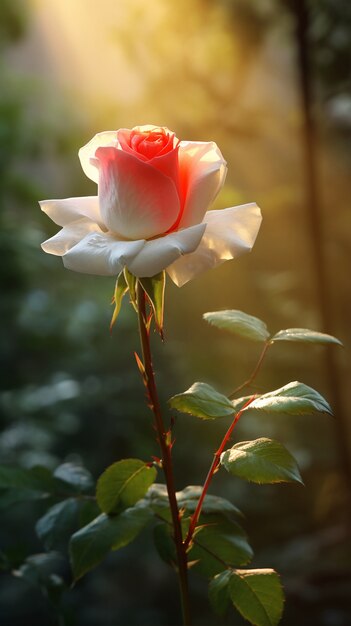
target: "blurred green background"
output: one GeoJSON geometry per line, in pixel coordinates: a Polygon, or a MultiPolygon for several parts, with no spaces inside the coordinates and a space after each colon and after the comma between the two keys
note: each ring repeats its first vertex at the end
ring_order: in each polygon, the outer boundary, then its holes
{"type": "MultiPolygon", "coordinates": [[[[36,200],[95,194],[94,186],[81,171],[76,151],[97,132],[148,123],[169,126],[180,139],[216,141],[228,162],[228,178],[215,208],[255,201],[262,207],[264,222],[252,254],[207,273],[179,290],[169,280],[166,297],[166,342],[154,339],[156,370],[163,401],[201,379],[227,394],[248,377],[257,360],[259,348],[205,325],[202,313],[223,308],[236,308],[265,319],[272,332],[289,327],[306,327],[333,332],[346,346],[328,355],[322,347],[282,344],[273,347],[257,380],[257,391],[273,389],[297,379],[320,390],[336,409],[335,420],[325,417],[242,420],[236,433],[239,440],[271,435],[286,444],[299,461],[306,486],[252,486],[217,474],[212,491],[228,497],[246,513],[245,525],[255,551],[254,565],[278,568],[288,596],[282,626],[349,626],[351,622],[350,512],[351,506],[349,359],[351,223],[350,209],[351,117],[351,9],[348,0],[290,0],[118,0],[0,0],[0,180],[1,302],[0,361],[1,463],[52,468],[65,461],[80,461],[97,477],[108,464],[125,456],[148,458],[158,451],[133,353],[138,347],[136,318],[132,308],[125,305],[111,338],[108,331],[114,280],[71,273],[63,267],[60,259],[43,254],[39,244],[58,230],[40,211],[36,200]]],[[[42,502],[12,502],[0,496],[0,535],[4,566],[0,576],[0,623],[5,626],[70,624],[74,626],[173,625],[180,623],[175,578],[153,550],[151,532],[110,558],[63,597],[64,623],[38,588],[11,574],[27,556],[44,550],[34,531],[35,520],[46,510],[42,502]]],[[[180,414],[176,422],[175,462],[178,488],[202,482],[210,460],[226,425],[201,423],[180,414]]],[[[191,581],[196,626],[243,624],[233,612],[221,620],[212,617],[206,595],[206,582],[193,575],[191,581]]]]}

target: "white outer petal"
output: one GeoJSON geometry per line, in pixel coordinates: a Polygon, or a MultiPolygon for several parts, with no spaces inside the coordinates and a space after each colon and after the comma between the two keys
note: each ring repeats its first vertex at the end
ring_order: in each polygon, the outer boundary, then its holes
{"type": "Polygon", "coordinates": [[[90,196],[88,197],[78,197],[63,199],[54,199],[39,201],[39,204],[43,212],[47,214],[55,223],[61,226],[64,226],[82,217],[85,217],[97,223],[102,224],[101,219],[98,196],[90,196]]]}
{"type": "Polygon", "coordinates": [[[78,153],[82,168],[87,177],[91,179],[94,182],[98,184],[99,178],[98,162],[95,157],[95,153],[98,147],[104,146],[105,147],[109,146],[118,147],[117,131],[106,131],[96,134],[86,145],[81,148],[78,153]]]}
{"type": "Polygon", "coordinates": [[[200,243],[207,225],[203,223],[189,228],[171,233],[168,235],[147,241],[145,245],[134,259],[127,263],[127,267],[131,273],[138,277],[149,277],[153,276],[166,268],[177,259],[183,255],[187,255],[195,250],[200,243]]]}
{"type": "Polygon", "coordinates": [[[245,252],[250,251],[254,244],[262,219],[259,207],[255,203],[252,203],[226,209],[207,212],[203,221],[207,223],[206,231],[196,251],[175,261],[167,270],[172,280],[180,287],[197,275],[222,263],[227,260],[233,259],[245,252]]]}
{"type": "Polygon", "coordinates": [[[65,254],[63,256],[63,260],[64,266],[68,269],[78,272],[96,275],[112,275],[116,276],[142,249],[145,244],[145,240],[131,241],[122,241],[111,235],[104,233],[93,232],[85,237],[65,254]]]}
{"type": "Polygon", "coordinates": [[[41,244],[42,249],[47,253],[59,256],[61,256],[73,247],[89,233],[100,233],[102,232],[98,225],[90,220],[85,218],[81,218],[64,226],[59,232],[52,237],[41,244]]]}
{"type": "Polygon", "coordinates": [[[226,162],[216,143],[212,142],[195,142],[181,141],[179,147],[179,155],[180,169],[187,172],[187,191],[183,214],[178,228],[183,228],[200,223],[204,220],[204,216],[206,212],[210,207],[224,184],[227,171],[226,162]]]}

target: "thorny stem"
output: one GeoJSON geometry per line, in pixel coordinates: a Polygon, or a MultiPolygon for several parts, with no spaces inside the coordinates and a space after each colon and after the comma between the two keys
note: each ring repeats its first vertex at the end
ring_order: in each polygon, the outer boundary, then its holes
{"type": "Polygon", "coordinates": [[[243,412],[255,398],[254,394],[235,415],[233,421],[225,434],[223,439],[217,451],[215,452],[213,460],[205,481],[200,497],[193,515],[191,519],[189,529],[184,544],[185,549],[187,549],[191,543],[202,508],[204,500],[211,482],[220,462],[220,457],[230,439],[231,435],[243,412]]]}
{"type": "Polygon", "coordinates": [[[235,398],[236,394],[246,387],[250,385],[256,377],[261,367],[266,354],[268,349],[272,345],[272,341],[267,341],[264,346],[257,363],[253,371],[248,379],[243,383],[239,386],[228,396],[231,400],[235,398]]]}
{"type": "Polygon", "coordinates": [[[171,454],[172,448],[171,434],[165,430],[155,380],[153,368],[149,334],[149,330],[147,325],[146,306],[146,298],[145,293],[139,281],[137,287],[137,298],[139,325],[139,330],[145,373],[144,378],[149,397],[150,405],[154,415],[156,429],[162,457],[162,466],[164,471],[173,525],[174,540],[176,549],[177,559],[177,567],[179,582],[184,626],[190,626],[191,622],[189,601],[187,560],[186,551],[183,544],[180,515],[176,495],[171,454]]]}

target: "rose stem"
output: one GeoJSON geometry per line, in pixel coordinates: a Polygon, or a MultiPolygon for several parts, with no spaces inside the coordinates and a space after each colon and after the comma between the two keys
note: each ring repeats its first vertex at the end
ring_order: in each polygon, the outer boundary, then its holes
{"type": "Polygon", "coordinates": [[[162,456],[162,466],[164,471],[173,525],[174,538],[178,564],[178,573],[184,626],[190,626],[191,622],[189,601],[187,559],[186,552],[183,543],[180,516],[176,496],[171,454],[172,444],[170,436],[165,430],[154,375],[151,352],[149,333],[146,323],[146,298],[145,293],[139,281],[137,287],[137,298],[139,325],[139,332],[145,372],[145,382],[148,392],[150,401],[150,405],[154,415],[157,434],[162,456]]]}
{"type": "Polygon", "coordinates": [[[231,436],[233,431],[243,412],[247,407],[256,397],[252,396],[235,415],[233,420],[224,437],[217,451],[215,452],[213,460],[205,481],[202,491],[195,510],[192,516],[186,538],[184,544],[185,549],[187,549],[192,540],[193,535],[195,531],[197,523],[201,513],[203,502],[213,477],[218,467],[220,461],[220,457],[231,436]]]}

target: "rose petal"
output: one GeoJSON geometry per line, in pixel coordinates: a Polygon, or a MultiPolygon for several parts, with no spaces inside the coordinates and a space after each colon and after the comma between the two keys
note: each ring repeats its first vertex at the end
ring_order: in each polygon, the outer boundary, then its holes
{"type": "Polygon", "coordinates": [[[83,218],[66,225],[55,235],[41,244],[42,249],[46,252],[50,254],[61,256],[74,246],[89,233],[98,233],[102,232],[98,225],[90,220],[83,218]]]}
{"type": "Polygon", "coordinates": [[[168,235],[148,241],[138,254],[131,262],[126,264],[131,273],[138,277],[149,277],[153,276],[166,268],[178,258],[183,255],[193,252],[199,246],[207,225],[203,223],[183,230],[171,233],[168,235]]]}
{"type": "Polygon", "coordinates": [[[111,146],[118,147],[117,131],[105,131],[97,134],[84,146],[78,152],[82,168],[87,177],[91,179],[93,182],[98,183],[99,179],[98,161],[95,157],[96,150],[101,146],[111,146]]]}
{"type": "Polygon", "coordinates": [[[200,273],[236,257],[245,252],[250,251],[255,241],[262,219],[259,207],[254,203],[243,205],[222,210],[210,211],[206,213],[204,220],[207,225],[206,231],[196,251],[175,261],[167,270],[172,280],[180,287],[200,273]]]}
{"type": "Polygon", "coordinates": [[[101,214],[104,222],[111,231],[120,233],[124,237],[128,239],[147,239],[162,234],[168,230],[176,220],[180,210],[180,204],[177,190],[173,181],[155,168],[128,153],[118,149],[101,147],[97,150],[96,155],[99,161],[99,194],[101,214]]]}
{"type": "Polygon", "coordinates": [[[40,201],[39,204],[43,212],[47,214],[56,224],[63,226],[82,217],[86,217],[97,223],[101,223],[101,217],[99,207],[99,201],[97,196],[91,196],[89,197],[82,197],[62,199],[56,200],[56,199],[40,201]]]}
{"type": "Polygon", "coordinates": [[[63,260],[64,266],[68,269],[78,272],[96,275],[116,275],[138,254],[145,244],[145,240],[133,241],[122,241],[109,234],[94,232],[85,237],[65,254],[63,256],[63,260]]]}
{"type": "Polygon", "coordinates": [[[226,163],[217,145],[213,142],[187,142],[181,141],[179,147],[179,156],[180,178],[182,191],[185,196],[185,203],[183,213],[179,225],[180,229],[186,227],[202,222],[205,214],[213,202],[223,185],[227,170],[226,163]]]}

